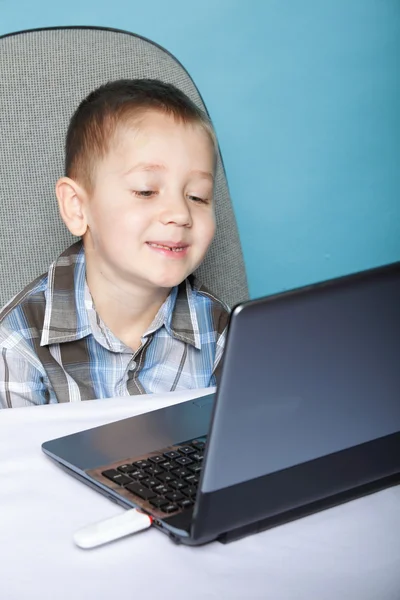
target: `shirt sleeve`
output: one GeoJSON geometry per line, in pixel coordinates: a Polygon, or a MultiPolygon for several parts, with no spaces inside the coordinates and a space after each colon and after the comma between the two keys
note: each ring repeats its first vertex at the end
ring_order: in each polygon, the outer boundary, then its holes
{"type": "Polygon", "coordinates": [[[18,346],[9,348],[4,344],[0,344],[0,409],[7,408],[23,407],[44,404],[48,403],[48,393],[43,381],[43,376],[39,368],[33,364],[26,355],[18,346]]]}

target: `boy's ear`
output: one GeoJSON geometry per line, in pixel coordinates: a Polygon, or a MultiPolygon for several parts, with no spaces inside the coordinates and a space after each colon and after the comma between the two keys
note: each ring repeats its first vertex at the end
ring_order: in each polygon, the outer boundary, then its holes
{"type": "Polygon", "coordinates": [[[70,232],[76,236],[82,236],[86,233],[87,227],[87,221],[85,211],[85,202],[87,199],[87,195],[84,189],[75,181],[67,177],[61,177],[56,184],[56,192],[60,213],[63,220],[70,232]]]}

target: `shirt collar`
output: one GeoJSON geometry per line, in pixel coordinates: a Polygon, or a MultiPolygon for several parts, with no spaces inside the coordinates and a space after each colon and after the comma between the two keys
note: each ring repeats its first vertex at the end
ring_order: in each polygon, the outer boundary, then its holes
{"type": "Polygon", "coordinates": [[[67,248],[51,266],[49,270],[47,289],[45,293],[46,301],[46,306],[42,333],[40,345],[43,346],[56,343],[75,341],[84,337],[91,333],[89,320],[85,307],[84,289],[85,281],[85,258],[83,245],[80,241],[67,248]]]}
{"type": "MultiPolygon", "coordinates": [[[[48,284],[46,292],[46,305],[43,328],[40,344],[42,346],[58,343],[75,341],[84,338],[92,333],[92,327],[87,308],[87,294],[85,294],[86,277],[85,255],[82,242],[80,241],[70,247],[51,265],[48,275],[48,284]]],[[[202,348],[196,312],[195,292],[191,284],[191,279],[188,278],[172,290],[143,337],[149,336],[164,326],[168,333],[174,338],[190,344],[198,349],[202,348]]]]}
{"type": "Polygon", "coordinates": [[[170,312],[169,317],[165,324],[165,326],[170,335],[180,340],[193,346],[197,349],[201,349],[201,339],[196,310],[196,302],[195,300],[196,292],[192,284],[193,278],[189,277],[182,282],[176,289],[176,297],[174,309],[170,312]]]}

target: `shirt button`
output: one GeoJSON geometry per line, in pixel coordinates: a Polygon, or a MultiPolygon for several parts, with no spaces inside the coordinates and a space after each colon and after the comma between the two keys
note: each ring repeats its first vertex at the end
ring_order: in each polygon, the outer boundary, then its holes
{"type": "Polygon", "coordinates": [[[128,366],[129,366],[129,370],[133,370],[135,369],[137,365],[136,361],[132,360],[131,360],[128,366]]]}

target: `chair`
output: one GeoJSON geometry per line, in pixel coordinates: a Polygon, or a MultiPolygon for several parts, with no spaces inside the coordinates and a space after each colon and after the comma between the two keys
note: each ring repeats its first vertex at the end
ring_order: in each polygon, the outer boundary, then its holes
{"type": "MultiPolygon", "coordinates": [[[[168,51],[151,41],[130,33],[113,29],[85,27],[63,27],[23,31],[0,37],[0,264],[1,270],[0,307],[37,276],[47,271],[50,264],[66,247],[75,241],[59,218],[54,188],[55,182],[63,174],[63,156],[64,138],[70,117],[80,102],[89,92],[107,81],[123,78],[157,78],[176,85],[201,107],[205,107],[198,90],[186,70],[168,51]]],[[[209,288],[230,306],[248,297],[248,292],[243,257],[221,157],[218,162],[215,194],[217,226],[217,235],[202,266],[196,274],[209,288]]]]}

